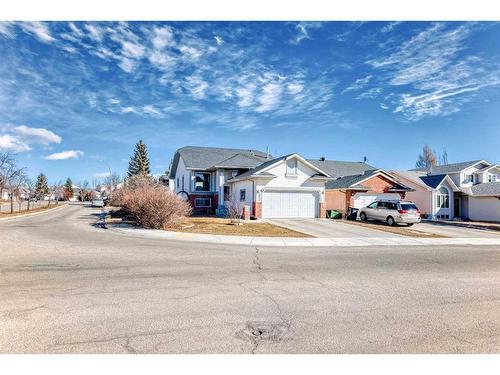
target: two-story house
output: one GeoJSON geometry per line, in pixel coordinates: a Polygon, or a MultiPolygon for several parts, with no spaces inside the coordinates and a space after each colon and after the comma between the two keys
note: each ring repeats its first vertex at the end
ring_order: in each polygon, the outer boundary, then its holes
{"type": "Polygon", "coordinates": [[[249,207],[250,214],[258,218],[299,217],[325,217],[325,182],[332,179],[329,174],[297,154],[289,154],[273,159],[266,153],[255,150],[233,149],[187,146],[177,150],[171,162],[169,188],[190,201],[195,211],[222,214],[229,203],[249,207]]]}
{"type": "Polygon", "coordinates": [[[401,180],[416,191],[406,193],[406,198],[415,202],[422,212],[432,219],[453,219],[457,218],[481,221],[500,221],[500,166],[483,160],[465,162],[436,166],[429,170],[417,169],[406,171],[399,171],[391,172],[401,180]]]}

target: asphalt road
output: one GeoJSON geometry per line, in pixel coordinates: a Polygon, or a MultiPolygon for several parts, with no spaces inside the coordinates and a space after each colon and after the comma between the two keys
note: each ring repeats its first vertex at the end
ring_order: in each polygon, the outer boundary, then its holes
{"type": "Polygon", "coordinates": [[[496,353],[500,352],[500,248],[491,246],[478,247],[346,248],[264,248],[228,246],[136,238],[92,227],[92,209],[78,206],[70,206],[47,213],[0,223],[0,353],[496,353]]]}

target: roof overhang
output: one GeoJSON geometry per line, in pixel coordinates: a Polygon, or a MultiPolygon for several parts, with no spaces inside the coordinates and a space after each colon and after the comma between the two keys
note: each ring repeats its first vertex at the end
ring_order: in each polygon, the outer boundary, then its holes
{"type": "Polygon", "coordinates": [[[238,176],[232,178],[226,181],[229,183],[231,183],[245,180],[250,179],[273,179],[277,177],[278,176],[268,173],[259,173],[257,174],[253,174],[245,176],[242,178],[238,178],[238,176]]]}
{"type": "Polygon", "coordinates": [[[294,153],[289,155],[285,158],[276,160],[276,162],[268,166],[261,171],[259,172],[264,172],[272,168],[276,165],[284,161],[291,160],[289,159],[295,158],[301,161],[301,162],[317,172],[327,177],[331,178],[331,176],[327,173],[309,162],[297,153],[294,153]]]}
{"type": "Polygon", "coordinates": [[[461,192],[460,188],[458,187],[457,186],[449,176],[450,175],[446,175],[436,188],[436,189],[433,190],[437,190],[441,184],[445,181],[451,186],[453,191],[456,192],[461,192]]]}

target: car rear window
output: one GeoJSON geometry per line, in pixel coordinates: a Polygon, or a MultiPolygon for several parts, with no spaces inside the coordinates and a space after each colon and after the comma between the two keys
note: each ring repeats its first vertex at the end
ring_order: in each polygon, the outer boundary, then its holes
{"type": "Polygon", "coordinates": [[[401,205],[401,209],[404,210],[417,210],[417,207],[413,204],[406,203],[402,203],[401,205]]]}

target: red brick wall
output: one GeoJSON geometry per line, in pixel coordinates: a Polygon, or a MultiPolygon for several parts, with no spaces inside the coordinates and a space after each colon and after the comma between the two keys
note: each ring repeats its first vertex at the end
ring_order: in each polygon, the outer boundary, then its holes
{"type": "Polygon", "coordinates": [[[253,215],[258,218],[262,218],[262,203],[260,202],[253,202],[253,208],[252,206],[253,215]]]}
{"type": "Polygon", "coordinates": [[[336,210],[344,212],[346,208],[346,197],[345,199],[346,194],[345,193],[338,190],[331,190],[325,192],[325,205],[326,203],[325,209],[328,210],[336,210]]]}
{"type": "Polygon", "coordinates": [[[326,203],[320,203],[319,216],[319,218],[326,218],[326,203]]]}
{"type": "Polygon", "coordinates": [[[200,213],[204,212],[208,214],[214,214],[218,203],[218,194],[213,195],[211,194],[190,194],[189,196],[189,200],[191,204],[191,205],[196,212],[200,213]],[[207,198],[211,200],[211,207],[209,208],[196,208],[195,205],[195,199],[197,198],[207,198]]]}

